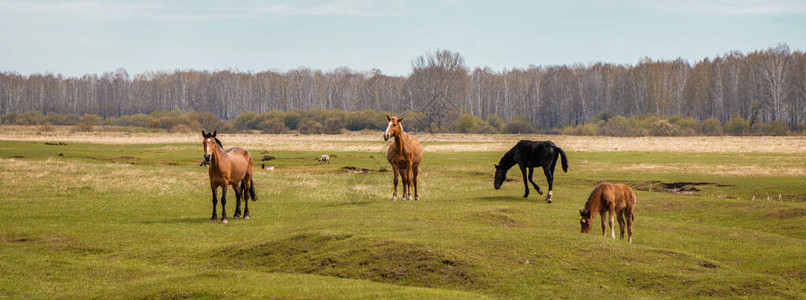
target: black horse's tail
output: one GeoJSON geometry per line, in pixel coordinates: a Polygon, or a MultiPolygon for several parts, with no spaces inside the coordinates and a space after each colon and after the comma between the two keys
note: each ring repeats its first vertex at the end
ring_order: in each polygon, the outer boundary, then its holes
{"type": "Polygon", "coordinates": [[[250,187],[248,191],[245,190],[245,180],[246,179],[242,180],[241,187],[240,187],[242,195],[245,195],[246,191],[247,192],[250,194],[252,201],[256,201],[258,199],[257,198],[254,187],[254,182],[252,178],[250,178],[250,187]]]}
{"type": "Polygon", "coordinates": [[[564,172],[567,172],[568,168],[568,162],[567,157],[564,151],[559,147],[558,148],[555,144],[554,148],[557,152],[558,151],[561,156],[561,160],[562,166],[564,172]]]}

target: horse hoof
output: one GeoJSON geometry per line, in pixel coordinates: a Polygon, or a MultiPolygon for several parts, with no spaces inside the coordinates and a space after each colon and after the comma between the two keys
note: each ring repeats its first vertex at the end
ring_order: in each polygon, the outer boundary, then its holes
{"type": "Polygon", "coordinates": [[[222,224],[227,224],[228,222],[228,220],[227,219],[223,219],[219,222],[222,224]]]}
{"type": "Polygon", "coordinates": [[[397,201],[397,197],[395,196],[393,196],[391,200],[393,201],[397,201]]]}
{"type": "Polygon", "coordinates": [[[250,216],[249,215],[245,215],[244,214],[243,219],[250,219],[250,216]]]}
{"type": "Polygon", "coordinates": [[[212,223],[216,223],[217,221],[217,219],[215,218],[211,218],[209,222],[212,223]]]}
{"type": "Polygon", "coordinates": [[[551,199],[547,199],[546,202],[546,203],[551,204],[552,203],[551,199]]]}
{"type": "Polygon", "coordinates": [[[537,191],[539,195],[543,195],[543,191],[539,189],[537,191]]]}
{"type": "Polygon", "coordinates": [[[419,196],[416,196],[414,199],[414,201],[419,201],[419,196]]]}

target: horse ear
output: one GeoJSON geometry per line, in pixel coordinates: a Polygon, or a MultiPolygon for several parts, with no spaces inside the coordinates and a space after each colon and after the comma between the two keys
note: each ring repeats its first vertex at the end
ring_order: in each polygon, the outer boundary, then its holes
{"type": "Polygon", "coordinates": [[[498,168],[500,166],[498,164],[494,164],[495,168],[498,168]]]}
{"type": "Polygon", "coordinates": [[[580,212],[580,216],[583,216],[584,218],[585,215],[583,211],[583,210],[580,209],[579,212],[580,212]]]}
{"type": "Polygon", "coordinates": [[[215,130],[212,135],[213,138],[217,137],[216,136],[217,130],[215,130]]]}
{"type": "Polygon", "coordinates": [[[203,137],[207,137],[207,133],[203,130],[201,132],[203,137]]]}
{"type": "Polygon", "coordinates": [[[404,120],[403,116],[402,118],[400,118],[399,117],[398,122],[402,122],[404,120]]]}
{"type": "Polygon", "coordinates": [[[386,116],[388,121],[391,121],[391,117],[387,114],[386,116]]]}

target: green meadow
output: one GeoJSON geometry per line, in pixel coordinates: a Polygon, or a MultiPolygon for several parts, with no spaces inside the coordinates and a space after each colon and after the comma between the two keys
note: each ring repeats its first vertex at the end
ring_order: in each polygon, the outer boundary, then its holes
{"type": "MultiPolygon", "coordinates": [[[[555,172],[554,202],[548,205],[535,191],[525,200],[520,172],[513,167],[501,190],[493,190],[493,168],[503,151],[428,152],[428,144],[420,175],[421,201],[391,201],[392,177],[380,135],[368,151],[303,151],[248,148],[255,158],[255,182],[258,200],[250,203],[251,220],[232,219],[236,197],[230,188],[227,204],[230,224],[210,223],[211,197],[206,167],[200,167],[202,143],[115,144],[31,141],[0,141],[0,297],[17,298],[442,298],[605,298],[755,297],[800,298],[806,290],[806,156],[802,153],[579,152],[568,149],[569,173],[555,172]],[[622,182],[637,188],[634,243],[602,237],[597,215],[591,234],[580,234],[579,212],[598,181],[622,182]],[[316,159],[323,153],[334,154],[329,165],[319,165],[316,159]],[[260,162],[268,154],[273,160],[260,162]]],[[[542,172],[535,171],[535,182],[548,191],[542,172]]],[[[225,147],[237,146],[221,136],[225,147]]]]}

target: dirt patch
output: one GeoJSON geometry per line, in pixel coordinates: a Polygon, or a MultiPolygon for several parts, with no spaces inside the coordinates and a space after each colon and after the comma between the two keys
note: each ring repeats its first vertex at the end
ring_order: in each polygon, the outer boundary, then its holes
{"type": "Polygon", "coordinates": [[[353,166],[345,166],[341,168],[341,170],[347,173],[354,174],[365,174],[370,172],[371,170],[364,168],[357,168],[353,166]]]}
{"type": "Polygon", "coordinates": [[[806,216],[806,209],[804,208],[787,208],[789,209],[785,209],[781,210],[768,214],[768,217],[779,219],[783,219],[798,218],[806,216]]]}
{"type": "Polygon", "coordinates": [[[466,263],[450,254],[422,245],[385,240],[375,240],[345,235],[302,234],[279,240],[235,249],[224,249],[219,255],[226,258],[224,265],[241,265],[267,272],[279,272],[313,274],[365,280],[411,286],[472,289],[478,288],[478,284],[471,274],[466,263]]]}
{"type": "Polygon", "coordinates": [[[276,159],[274,156],[268,155],[263,156],[260,161],[268,161],[276,159]]]}
{"type": "MultiPolygon", "coordinates": [[[[672,193],[680,195],[694,195],[701,190],[697,186],[729,187],[730,185],[719,184],[706,182],[676,182],[666,183],[658,181],[649,181],[636,184],[633,187],[637,190],[655,192],[663,192],[672,193]]],[[[724,196],[721,198],[731,198],[728,196],[724,196]]]]}

